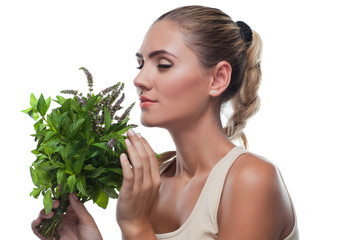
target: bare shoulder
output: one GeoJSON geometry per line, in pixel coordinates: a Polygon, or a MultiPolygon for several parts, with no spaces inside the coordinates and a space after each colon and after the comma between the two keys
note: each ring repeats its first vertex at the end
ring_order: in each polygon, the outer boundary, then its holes
{"type": "Polygon", "coordinates": [[[282,239],[290,233],[294,224],[294,218],[291,203],[285,186],[278,169],[274,164],[259,156],[249,153],[245,153],[238,157],[231,167],[226,178],[218,212],[219,239],[230,239],[233,234],[244,239],[282,239]]]}
{"type": "Polygon", "coordinates": [[[277,184],[281,183],[279,174],[277,169],[275,165],[264,158],[251,153],[245,153],[238,157],[238,159],[234,162],[229,171],[227,176],[226,185],[230,185],[236,188],[245,187],[261,187],[268,188],[273,184],[277,184]]]}

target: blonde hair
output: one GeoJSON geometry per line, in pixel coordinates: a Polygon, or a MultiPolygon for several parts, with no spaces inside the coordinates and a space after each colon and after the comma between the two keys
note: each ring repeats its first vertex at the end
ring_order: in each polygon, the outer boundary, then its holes
{"type": "Polygon", "coordinates": [[[248,142],[243,130],[244,129],[249,118],[256,114],[259,109],[260,105],[260,99],[258,95],[258,90],[260,86],[262,73],[261,72],[261,62],[262,42],[260,36],[254,31],[252,31],[253,36],[252,43],[246,51],[246,64],[243,76],[242,83],[239,90],[231,99],[231,104],[233,109],[233,113],[231,117],[230,117],[224,130],[228,137],[231,139],[241,138],[244,144],[246,149],[248,142]]]}
{"type": "Polygon", "coordinates": [[[231,65],[232,69],[231,79],[228,88],[218,97],[219,103],[219,107],[230,101],[233,109],[233,112],[228,121],[224,129],[227,136],[232,140],[240,138],[243,142],[246,149],[247,145],[247,140],[243,130],[246,125],[248,119],[258,111],[260,105],[260,101],[258,95],[258,90],[261,80],[261,74],[260,61],[262,49],[262,42],[260,36],[253,30],[251,43],[244,38],[243,29],[226,14],[219,9],[195,5],[177,8],[164,14],[157,19],[154,23],[164,20],[169,20],[177,24],[184,33],[185,44],[197,54],[202,65],[207,68],[216,66],[221,61],[226,61],[231,65]]]}

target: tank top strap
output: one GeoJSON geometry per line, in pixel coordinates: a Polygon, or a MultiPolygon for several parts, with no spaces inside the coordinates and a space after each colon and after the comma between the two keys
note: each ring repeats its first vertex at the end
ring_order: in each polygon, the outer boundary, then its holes
{"type": "Polygon", "coordinates": [[[206,182],[202,191],[203,197],[198,200],[202,202],[197,206],[203,209],[198,212],[206,213],[208,219],[207,220],[211,222],[216,232],[218,232],[218,228],[217,217],[218,210],[226,177],[228,172],[232,165],[239,156],[248,151],[243,148],[239,146],[235,147],[216,164],[211,171],[206,182]]]}

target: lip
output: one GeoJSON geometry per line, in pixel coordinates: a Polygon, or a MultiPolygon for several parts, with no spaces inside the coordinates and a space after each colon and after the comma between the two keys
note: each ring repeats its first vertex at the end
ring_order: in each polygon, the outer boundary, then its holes
{"type": "Polygon", "coordinates": [[[139,101],[140,99],[140,106],[141,108],[145,108],[150,106],[157,102],[157,101],[150,99],[144,96],[140,96],[139,101]]]}
{"type": "Polygon", "coordinates": [[[144,96],[140,96],[139,100],[142,102],[157,102],[144,96]]]}

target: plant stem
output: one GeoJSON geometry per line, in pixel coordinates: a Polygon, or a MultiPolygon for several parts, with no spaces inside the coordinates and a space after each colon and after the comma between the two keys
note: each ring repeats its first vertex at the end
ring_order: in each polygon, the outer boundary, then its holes
{"type": "Polygon", "coordinates": [[[54,212],[54,216],[50,219],[43,219],[39,226],[38,225],[39,233],[40,233],[45,237],[51,239],[53,239],[53,237],[56,237],[56,239],[60,239],[60,236],[58,231],[61,230],[63,222],[63,215],[66,211],[69,205],[69,203],[68,196],[65,197],[65,196],[58,200],[60,200],[60,205],[58,208],[51,210],[54,212]]]}

